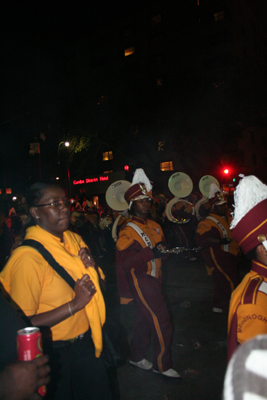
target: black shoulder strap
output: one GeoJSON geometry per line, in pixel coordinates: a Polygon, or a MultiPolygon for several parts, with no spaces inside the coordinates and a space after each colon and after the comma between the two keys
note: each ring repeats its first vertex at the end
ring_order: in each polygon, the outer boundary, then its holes
{"type": "Polygon", "coordinates": [[[56,272],[68,283],[73,290],[74,290],[75,282],[74,280],[62,266],[56,261],[52,255],[40,242],[31,239],[27,239],[22,242],[21,242],[19,246],[29,246],[35,248],[43,257],[56,272]]]}

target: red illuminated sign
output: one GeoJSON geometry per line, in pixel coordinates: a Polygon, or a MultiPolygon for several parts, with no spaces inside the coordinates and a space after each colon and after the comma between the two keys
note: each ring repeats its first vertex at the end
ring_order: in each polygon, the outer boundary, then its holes
{"type": "Polygon", "coordinates": [[[87,178],[85,179],[87,180],[75,180],[74,179],[73,184],[76,185],[82,184],[87,183],[85,184],[90,183],[95,183],[100,181],[100,182],[104,181],[108,181],[109,180],[109,176],[99,176],[101,177],[87,178]]]}
{"type": "Polygon", "coordinates": [[[91,179],[86,179],[86,183],[89,183],[98,182],[98,178],[89,178],[91,179]]]}

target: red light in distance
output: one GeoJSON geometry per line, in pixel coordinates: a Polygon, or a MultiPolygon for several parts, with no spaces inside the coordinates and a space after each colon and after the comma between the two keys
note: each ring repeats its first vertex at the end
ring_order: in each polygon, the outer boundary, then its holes
{"type": "Polygon", "coordinates": [[[129,166],[127,165],[125,165],[124,168],[125,171],[129,171],[129,166]]]}
{"type": "Polygon", "coordinates": [[[224,171],[224,174],[227,174],[225,175],[229,174],[229,169],[224,169],[223,173],[224,171]]]}

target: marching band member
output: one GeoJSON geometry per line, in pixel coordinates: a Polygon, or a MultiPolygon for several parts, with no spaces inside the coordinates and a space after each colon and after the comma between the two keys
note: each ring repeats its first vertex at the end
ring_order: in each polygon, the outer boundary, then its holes
{"type": "Polygon", "coordinates": [[[174,378],[180,378],[179,374],[172,368],[170,352],[172,331],[170,317],[162,293],[161,286],[162,282],[161,259],[162,255],[160,251],[165,248],[163,232],[159,224],[148,218],[151,197],[149,193],[153,187],[142,169],[136,169],[132,184],[125,193],[124,197],[129,205],[129,212],[132,216],[131,220],[120,231],[116,246],[117,279],[118,291],[121,298],[121,304],[126,304],[135,301],[137,306],[137,311],[134,324],[133,335],[130,345],[130,364],[149,371],[153,366],[153,371],[174,378]],[[145,358],[150,343],[151,333],[153,338],[153,364],[145,358]]]}
{"type": "Polygon", "coordinates": [[[228,312],[231,293],[239,283],[238,265],[239,259],[239,245],[232,239],[232,235],[230,228],[231,217],[229,215],[227,208],[227,203],[217,185],[213,183],[210,187],[209,203],[210,207],[208,215],[199,222],[196,233],[196,239],[198,247],[204,247],[202,254],[206,263],[208,274],[213,276],[213,306],[212,311],[217,313],[228,312]]]}
{"type": "Polygon", "coordinates": [[[251,261],[251,270],[232,294],[228,320],[228,358],[230,359],[234,351],[239,345],[260,334],[267,334],[267,226],[267,186],[254,176],[247,176],[241,180],[234,193],[235,205],[234,217],[231,226],[233,230],[233,237],[239,244],[244,253],[251,261]]]}

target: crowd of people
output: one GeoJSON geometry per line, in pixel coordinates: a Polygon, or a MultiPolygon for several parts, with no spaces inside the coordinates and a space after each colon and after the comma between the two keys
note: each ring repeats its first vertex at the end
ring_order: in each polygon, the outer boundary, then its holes
{"type": "Polygon", "coordinates": [[[197,260],[193,250],[197,247],[206,265],[208,274],[212,276],[213,288],[212,312],[229,314],[228,356],[230,361],[240,345],[258,336],[267,334],[267,230],[267,186],[253,176],[242,178],[235,192],[235,209],[232,217],[232,206],[225,195],[216,184],[211,184],[209,197],[203,200],[195,207],[200,198],[198,194],[173,203],[171,210],[171,220],[165,212],[170,199],[161,194],[153,199],[151,195],[152,185],[143,170],[137,170],[130,186],[124,196],[129,209],[121,215],[113,241],[111,229],[119,214],[108,206],[97,208],[85,195],[69,200],[64,190],[55,184],[39,183],[32,186],[20,210],[16,210],[16,204],[12,205],[7,215],[1,215],[0,226],[1,268],[0,278],[1,284],[0,306],[2,315],[13,315],[9,322],[8,330],[1,330],[3,335],[1,356],[0,383],[7,376],[11,382],[24,375],[25,397],[20,397],[12,392],[13,387],[6,385],[0,391],[0,398],[40,398],[35,389],[42,384],[48,384],[48,399],[113,399],[107,368],[101,354],[103,346],[102,333],[106,314],[103,294],[105,277],[103,271],[96,265],[97,258],[116,256],[117,287],[123,314],[129,304],[135,302],[137,310],[130,345],[130,365],[175,379],[180,378],[180,374],[173,369],[170,351],[172,334],[171,319],[162,294],[162,262],[169,247],[181,247],[185,249],[179,255],[192,261],[197,260]],[[16,355],[15,342],[16,330],[27,325],[39,327],[42,331],[45,355],[25,369],[23,364],[12,361],[16,355]],[[239,271],[240,261],[244,261],[245,254],[252,262],[251,270],[242,280],[239,271]],[[151,337],[153,338],[153,361],[146,359],[151,337]],[[60,273],[55,264],[66,271],[67,278],[60,273]],[[10,312],[10,306],[15,303],[16,311],[10,312]],[[48,253],[49,258],[41,251],[43,246],[48,253]]]}

